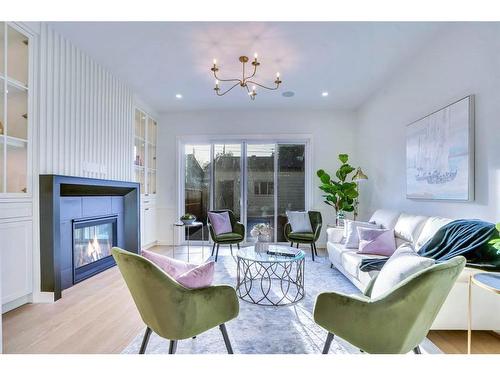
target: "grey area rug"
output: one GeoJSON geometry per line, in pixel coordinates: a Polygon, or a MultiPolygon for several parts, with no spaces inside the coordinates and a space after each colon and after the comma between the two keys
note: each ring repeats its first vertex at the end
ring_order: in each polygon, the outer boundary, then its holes
{"type": "MultiPolygon", "coordinates": [[[[336,269],[331,269],[327,258],[317,257],[314,263],[306,254],[305,277],[305,297],[299,302],[291,306],[270,307],[256,305],[240,300],[240,313],[238,317],[226,324],[227,329],[235,354],[320,354],[326,338],[327,332],[313,321],[312,313],[316,297],[319,293],[326,291],[337,291],[350,294],[360,294],[359,290],[351,284],[349,280],[336,269]]],[[[178,342],[177,354],[223,354],[227,353],[219,328],[215,328],[199,335],[196,339],[182,340],[178,342]]],[[[217,264],[214,284],[221,284],[236,285],[236,260],[230,256],[220,256],[217,264]]],[[[167,354],[169,341],[160,337],[153,333],[149,342],[146,354],[167,354]]],[[[360,354],[359,350],[339,338],[335,338],[330,349],[330,354],[360,354]]],[[[140,333],[121,353],[132,354],[138,353],[144,333],[140,333]]]]}

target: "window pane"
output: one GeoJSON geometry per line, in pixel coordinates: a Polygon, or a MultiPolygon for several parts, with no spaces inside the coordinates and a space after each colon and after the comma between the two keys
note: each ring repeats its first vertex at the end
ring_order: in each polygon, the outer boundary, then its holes
{"type": "Polygon", "coordinates": [[[287,210],[305,210],[305,145],[278,145],[278,227],[277,234],[279,242],[285,241],[283,230],[287,221],[286,214],[287,210]]]}
{"type": "Polygon", "coordinates": [[[240,166],[241,160],[241,144],[216,144],[214,147],[214,209],[227,209],[232,210],[239,221],[241,214],[240,208],[241,184],[241,170],[240,166]]]}
{"type": "MultiPolygon", "coordinates": [[[[210,145],[185,145],[184,153],[185,161],[185,200],[184,205],[185,213],[190,213],[196,216],[198,221],[204,222],[204,232],[205,240],[207,240],[208,234],[206,226],[207,220],[207,211],[209,207],[210,160],[210,145]]],[[[190,239],[197,240],[202,240],[201,227],[196,228],[186,229],[186,237],[188,229],[190,239]]]]}
{"type": "MultiPolygon", "coordinates": [[[[272,193],[268,194],[268,188],[269,184],[274,185],[274,168],[275,144],[249,144],[247,147],[247,207],[247,237],[251,239],[250,232],[254,225],[261,223],[267,224],[274,228],[274,197],[272,193]]],[[[274,236],[270,241],[274,241],[274,236]]]]}

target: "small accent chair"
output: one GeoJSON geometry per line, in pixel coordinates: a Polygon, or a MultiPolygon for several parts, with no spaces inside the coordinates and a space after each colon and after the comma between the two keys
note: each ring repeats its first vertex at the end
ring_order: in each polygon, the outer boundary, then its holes
{"type": "Polygon", "coordinates": [[[208,223],[209,231],[213,244],[212,251],[211,255],[213,256],[215,251],[215,262],[217,262],[218,254],[220,245],[229,245],[232,255],[232,245],[236,243],[238,250],[240,247],[240,243],[244,240],[245,232],[245,226],[237,221],[234,213],[230,210],[214,210],[209,212],[218,213],[228,212],[230,219],[232,228],[232,232],[216,235],[208,216],[208,223]]]}
{"type": "Polygon", "coordinates": [[[144,354],[152,331],[164,338],[170,340],[169,354],[175,354],[178,340],[193,338],[202,333],[219,325],[228,353],[233,354],[231,344],[224,324],[239,315],[239,303],[235,291],[231,286],[225,285],[212,286],[200,289],[188,289],[179,284],[149,260],[139,255],[114,247],[112,250],[112,254],[129,289],[142,319],[146,325],[146,329],[139,354],[144,354]]]}
{"type": "Polygon", "coordinates": [[[293,232],[291,226],[289,222],[285,225],[284,230],[284,234],[285,238],[290,244],[293,248],[295,242],[298,249],[299,244],[310,244],[312,256],[312,260],[315,261],[315,255],[318,255],[316,245],[315,243],[318,239],[320,235],[322,226],[322,217],[320,212],[316,211],[308,211],[310,221],[313,232],[293,232]]]}
{"type": "Polygon", "coordinates": [[[322,354],[328,354],[333,337],[337,335],[366,353],[387,354],[404,354],[412,350],[417,354],[421,354],[419,344],[423,341],[456,280],[465,266],[466,261],[464,257],[458,256],[445,262],[436,264],[409,277],[401,282],[385,294],[375,299],[370,298],[371,293],[376,277],[370,282],[364,296],[348,295],[335,292],[322,293],[318,295],[314,309],[314,319],[316,323],[328,331],[327,337],[322,354]]]}

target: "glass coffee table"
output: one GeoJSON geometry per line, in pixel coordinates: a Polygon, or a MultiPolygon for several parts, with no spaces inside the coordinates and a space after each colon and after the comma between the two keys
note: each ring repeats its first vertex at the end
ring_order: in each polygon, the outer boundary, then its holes
{"type": "Polygon", "coordinates": [[[254,246],[242,248],[237,253],[237,281],[236,290],[239,297],[243,300],[254,304],[266,306],[281,306],[293,304],[301,300],[305,296],[304,283],[304,275],[305,253],[301,250],[296,249],[288,246],[270,244],[265,252],[265,250],[256,251],[254,246]],[[272,251],[284,253],[292,253],[292,255],[281,255],[268,253],[268,251],[272,251]]]}

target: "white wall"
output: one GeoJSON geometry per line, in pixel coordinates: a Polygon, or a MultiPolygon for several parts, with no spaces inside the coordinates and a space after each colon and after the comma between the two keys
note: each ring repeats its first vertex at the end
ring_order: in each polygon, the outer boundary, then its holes
{"type": "Polygon", "coordinates": [[[500,25],[481,23],[453,25],[398,71],[392,75],[385,86],[358,111],[358,140],[356,146],[360,164],[370,179],[361,189],[361,213],[365,218],[375,209],[381,207],[392,208],[430,215],[438,215],[454,218],[480,218],[497,222],[500,217],[500,48],[500,25]],[[475,201],[469,203],[406,200],[405,147],[405,125],[470,94],[475,94],[475,130],[476,143],[475,160],[475,201]]]}
{"type": "Polygon", "coordinates": [[[40,39],[40,122],[39,137],[40,141],[39,156],[40,174],[48,173],[108,179],[132,180],[133,140],[133,129],[132,125],[134,96],[128,87],[122,82],[46,24],[42,24],[40,39]]]}
{"type": "MultiPolygon", "coordinates": [[[[322,211],[324,225],[334,222],[334,210],[322,202],[321,192],[317,187],[318,180],[315,174],[316,170],[321,168],[332,171],[338,167],[337,155],[344,152],[352,155],[353,147],[353,116],[349,113],[322,111],[284,111],[272,110],[254,111],[210,111],[167,113],[162,115],[160,119],[158,142],[158,162],[160,166],[158,173],[158,190],[157,201],[159,225],[158,230],[160,243],[172,244],[172,224],[177,218],[177,140],[179,136],[198,135],[205,135],[212,138],[216,136],[245,135],[253,136],[304,134],[311,134],[312,150],[312,188],[314,195],[312,199],[312,208],[322,211]]],[[[320,242],[326,242],[324,232],[320,242]]]]}

